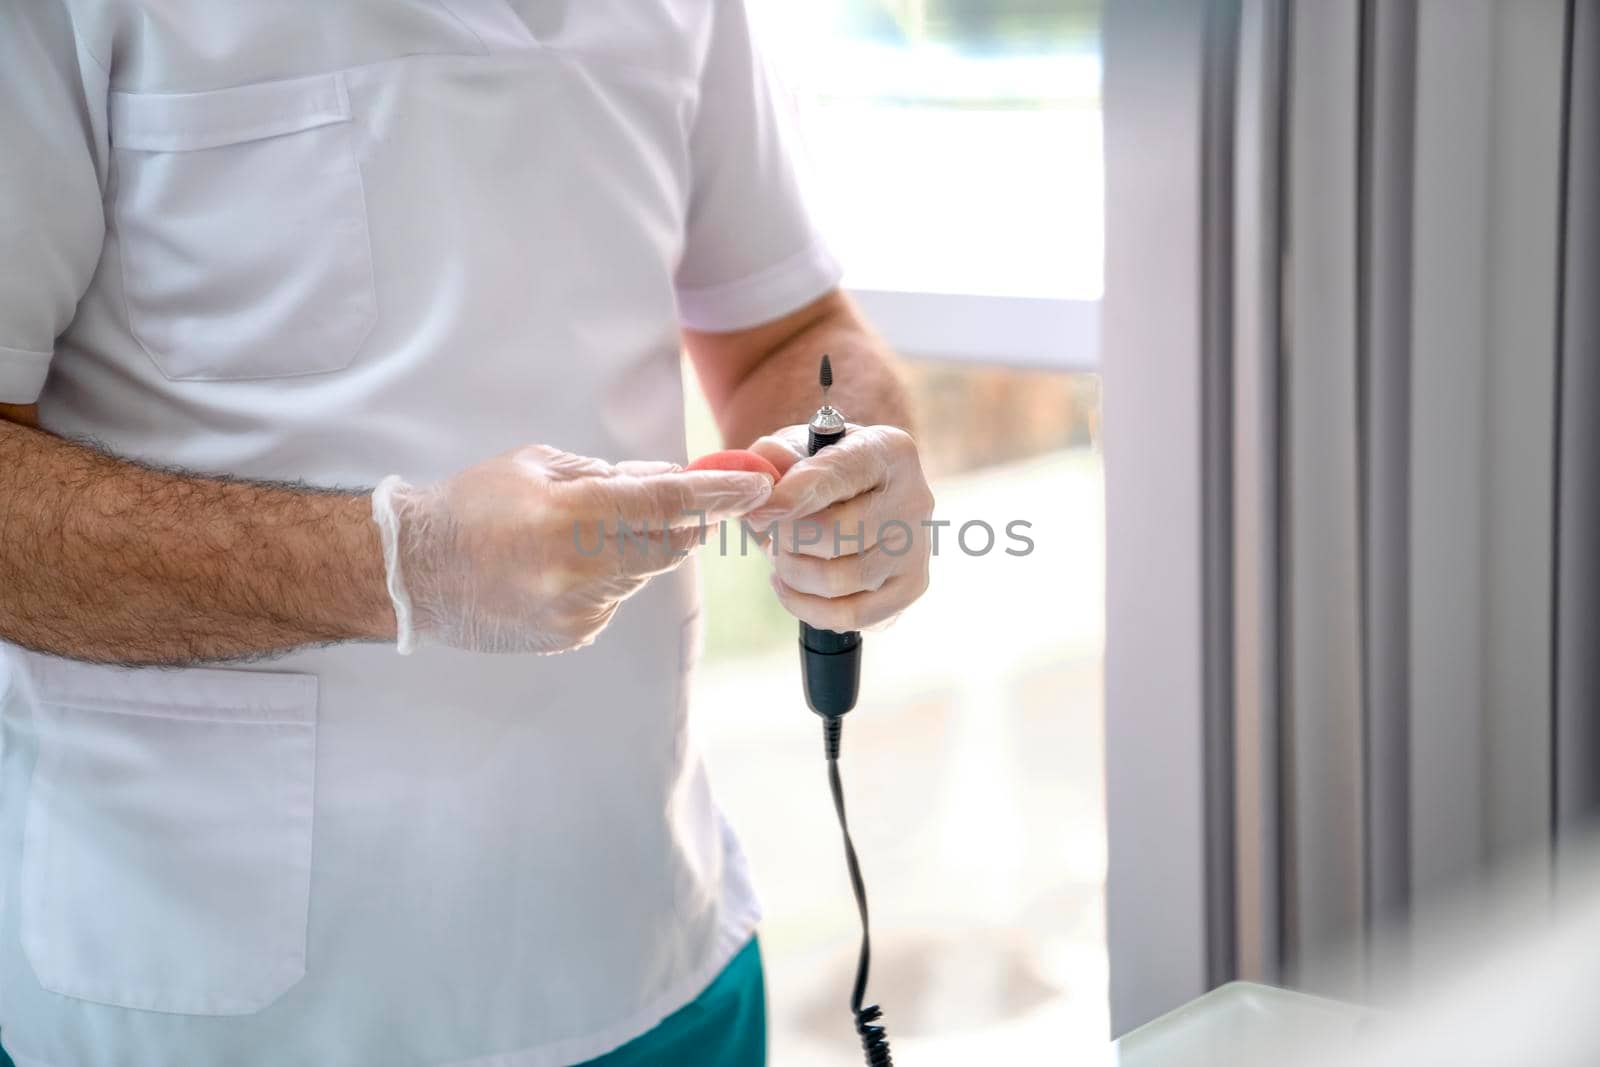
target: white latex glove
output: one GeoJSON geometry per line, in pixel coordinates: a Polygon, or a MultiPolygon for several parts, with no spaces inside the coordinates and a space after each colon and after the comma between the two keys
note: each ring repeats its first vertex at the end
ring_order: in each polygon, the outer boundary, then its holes
{"type": "Polygon", "coordinates": [[[704,535],[704,524],[742,515],[768,498],[772,483],[764,475],[738,472],[686,471],[666,462],[627,462],[616,465],[543,446],[532,446],[501,455],[432,486],[416,487],[390,475],[372,493],[373,516],[383,539],[389,590],[398,622],[398,651],[408,653],[420,642],[479,651],[553,653],[586,646],[596,638],[620,604],[654,576],[677,567],[704,535]],[[623,530],[648,534],[624,537],[623,530]]]}
{"type": "Polygon", "coordinates": [[[814,627],[839,631],[879,628],[886,625],[927,590],[930,551],[929,530],[923,523],[931,517],[935,501],[922,470],[916,445],[909,433],[893,426],[848,426],[843,440],[807,457],[808,427],[796,424],[757,441],[750,447],[773,463],[783,475],[766,504],[747,516],[750,526],[759,531],[776,524],[769,548],[774,564],[773,587],[789,612],[814,627]]]}

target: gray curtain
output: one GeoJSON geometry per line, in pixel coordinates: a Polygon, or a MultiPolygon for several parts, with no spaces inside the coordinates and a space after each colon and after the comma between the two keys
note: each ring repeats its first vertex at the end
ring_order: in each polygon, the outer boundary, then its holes
{"type": "Polygon", "coordinates": [[[1228,462],[1207,483],[1227,513],[1211,530],[1205,618],[1223,620],[1228,641],[1207,641],[1208,664],[1229,674],[1208,690],[1207,718],[1230,744],[1207,754],[1206,782],[1226,784],[1228,833],[1207,838],[1213,980],[1247,976],[1357,998],[1371,991],[1376,955],[1403,956],[1408,932],[1426,929],[1433,899],[1445,888],[1494,878],[1506,863],[1547,864],[1562,839],[1600,806],[1600,436],[1600,5],[1584,0],[1243,0],[1237,9],[1237,71],[1227,285],[1207,298],[1230,319],[1227,358],[1215,361],[1203,419],[1226,443],[1228,462]]]}
{"type": "Polygon", "coordinates": [[[1586,1],[1569,12],[1563,205],[1563,273],[1559,315],[1561,333],[1556,374],[1558,383],[1555,570],[1557,643],[1555,652],[1556,748],[1555,818],[1558,832],[1591,821],[1600,806],[1600,566],[1600,453],[1600,421],[1595,418],[1600,395],[1600,5],[1586,1]]]}

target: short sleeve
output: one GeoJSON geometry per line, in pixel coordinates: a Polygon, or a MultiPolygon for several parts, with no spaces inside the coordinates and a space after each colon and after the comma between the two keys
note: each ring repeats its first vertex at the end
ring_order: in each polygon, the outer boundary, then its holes
{"type": "Polygon", "coordinates": [[[753,41],[743,0],[717,0],[690,144],[692,175],[684,251],[675,276],[680,316],[685,326],[709,332],[732,331],[768,322],[807,304],[836,286],[841,271],[814,226],[803,199],[795,163],[792,128],[753,41]]]}
{"type": "Polygon", "coordinates": [[[0,403],[27,404],[38,400],[58,336],[66,329],[95,271],[104,238],[103,183],[105,170],[108,76],[80,43],[67,12],[53,0],[0,3],[0,403]]]}

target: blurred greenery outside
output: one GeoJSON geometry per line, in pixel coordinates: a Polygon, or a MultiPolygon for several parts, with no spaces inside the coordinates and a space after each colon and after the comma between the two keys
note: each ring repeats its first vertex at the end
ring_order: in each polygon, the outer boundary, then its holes
{"type": "Polygon", "coordinates": [[[842,36],[900,46],[935,43],[957,47],[967,53],[1016,55],[1046,52],[1099,52],[1100,3],[1095,0],[876,0],[854,0],[840,5],[834,26],[842,36]]]}

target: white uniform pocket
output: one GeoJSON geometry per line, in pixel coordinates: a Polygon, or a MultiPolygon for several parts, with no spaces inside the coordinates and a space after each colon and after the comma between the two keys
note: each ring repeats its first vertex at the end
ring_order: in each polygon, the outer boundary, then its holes
{"type": "Polygon", "coordinates": [[[321,373],[348,367],[376,320],[376,298],[362,177],[351,139],[351,108],[343,77],[336,73],[198,93],[170,94],[111,93],[110,124],[117,169],[115,219],[130,328],[166,377],[176,380],[235,380],[321,373]]]}
{"type": "Polygon", "coordinates": [[[61,995],[132,1008],[209,1016],[259,1011],[304,975],[312,841],[317,683],[314,676],[214,670],[130,671],[49,660],[32,672],[39,750],[26,814],[21,875],[20,925],[23,950],[42,987],[61,995]]]}

